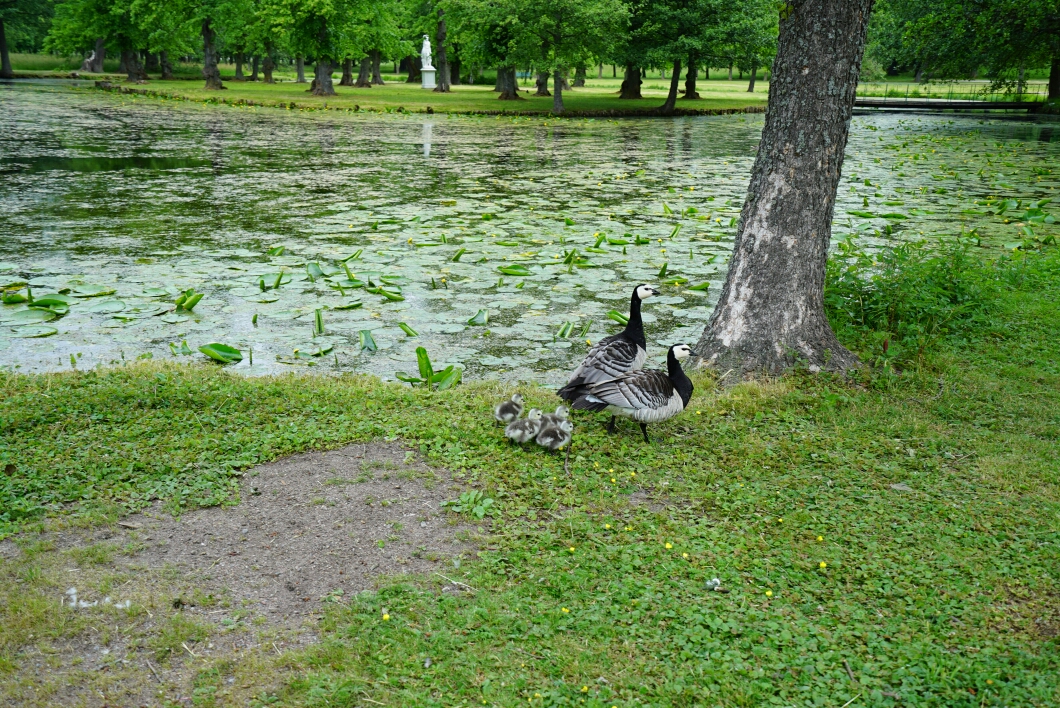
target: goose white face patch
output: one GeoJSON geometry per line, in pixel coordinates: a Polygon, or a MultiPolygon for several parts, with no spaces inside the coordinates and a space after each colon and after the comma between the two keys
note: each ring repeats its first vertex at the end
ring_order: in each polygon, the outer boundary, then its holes
{"type": "Polygon", "coordinates": [[[639,285],[636,290],[637,297],[641,300],[645,300],[651,297],[657,293],[654,288],[647,285],[639,285]]]}
{"type": "Polygon", "coordinates": [[[691,347],[685,344],[675,345],[673,352],[676,359],[684,359],[689,357],[692,355],[692,351],[691,347]]]}

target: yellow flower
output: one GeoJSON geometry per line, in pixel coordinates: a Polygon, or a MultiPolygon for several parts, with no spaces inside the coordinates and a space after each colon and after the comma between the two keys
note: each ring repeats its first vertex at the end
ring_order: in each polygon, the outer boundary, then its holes
{"type": "Polygon", "coordinates": [[[591,346],[591,340],[587,339],[586,340],[586,344],[591,346]]]}
{"type": "Polygon", "coordinates": [[[778,524],[783,522],[783,517],[777,519],[778,524]]]}
{"type": "Polygon", "coordinates": [[[825,569],[827,567],[827,563],[823,561],[822,560],[819,564],[819,566],[821,569],[825,569]]]}
{"type": "Polygon", "coordinates": [[[599,467],[599,463],[596,461],[594,461],[594,468],[598,468],[599,467]]]}
{"type": "Polygon", "coordinates": [[[823,536],[818,535],[816,540],[819,542],[823,541],[823,536]]]}
{"type": "Polygon", "coordinates": [[[611,480],[612,483],[616,483],[616,478],[612,477],[611,480]]]}
{"type": "Polygon", "coordinates": [[[682,554],[683,558],[686,558],[686,560],[689,556],[690,555],[686,552],[682,554]]]}
{"type": "Polygon", "coordinates": [[[614,469],[612,468],[613,469],[609,469],[608,472],[612,474],[614,473],[614,469]]]}
{"type": "Polygon", "coordinates": [[[561,611],[565,614],[569,613],[569,609],[564,607],[565,608],[561,608],[561,611]]]}
{"type": "Polygon", "coordinates": [[[587,685],[583,685],[582,689],[581,687],[581,692],[586,693],[588,692],[588,687],[587,685]]]}
{"type": "Polygon", "coordinates": [[[624,530],[627,531],[632,531],[632,527],[630,526],[626,526],[624,530]]]}
{"type": "Polygon", "coordinates": [[[390,615],[386,613],[384,615],[383,613],[382,619],[385,621],[389,621],[390,617],[390,615]]]}
{"type": "Polygon", "coordinates": [[[605,524],[605,529],[611,529],[611,525],[609,524],[605,524]]]}
{"type": "Polygon", "coordinates": [[[570,546],[569,549],[570,552],[575,552],[575,548],[574,546],[570,546]]]}
{"type": "Polygon", "coordinates": [[[696,410],[696,415],[701,415],[701,411],[696,410]]]}
{"type": "Polygon", "coordinates": [[[668,542],[666,543],[665,544],[665,548],[668,549],[672,549],[672,544],[668,542]]]}
{"type": "Polygon", "coordinates": [[[773,594],[771,590],[767,590],[765,594],[766,594],[767,597],[771,597],[773,594]]]}

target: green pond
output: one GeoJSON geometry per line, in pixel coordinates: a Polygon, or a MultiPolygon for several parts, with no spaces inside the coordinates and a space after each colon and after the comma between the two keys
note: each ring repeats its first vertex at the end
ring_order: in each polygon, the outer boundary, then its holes
{"type": "MultiPolygon", "coordinates": [[[[21,372],[85,368],[140,358],[206,360],[197,347],[214,341],[243,351],[233,370],[261,374],[307,367],[319,372],[358,371],[393,379],[396,371],[416,373],[416,347],[425,346],[437,370],[450,363],[464,368],[464,376],[559,382],[584,354],[588,343],[619,330],[633,284],[660,283],[663,295],[646,304],[644,317],[653,355],[660,360],[669,343],[697,340],[720,290],[761,126],[761,115],[659,120],[591,120],[362,114],[219,107],[107,94],[82,86],[40,83],[0,84],[0,283],[11,303],[0,306],[0,367],[21,372]],[[189,290],[202,298],[190,311],[176,309],[175,300],[189,290]],[[26,283],[36,299],[55,294],[46,309],[28,307],[26,283]]],[[[972,232],[993,250],[1057,234],[1058,203],[1038,205],[1060,186],[1060,125],[969,116],[872,114],[855,116],[836,211],[834,239],[853,235],[867,246],[972,232]]]]}

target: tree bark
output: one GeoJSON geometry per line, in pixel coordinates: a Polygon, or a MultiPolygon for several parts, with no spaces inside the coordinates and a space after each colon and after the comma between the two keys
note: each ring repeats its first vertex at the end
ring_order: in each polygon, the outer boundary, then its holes
{"type": "Polygon", "coordinates": [[[370,54],[371,60],[371,83],[374,85],[385,85],[381,75],[381,51],[377,49],[372,51],[370,54]]]}
{"type": "Polygon", "coordinates": [[[437,12],[438,18],[436,37],[436,42],[437,50],[435,56],[437,60],[436,85],[433,92],[450,92],[450,68],[447,60],[445,44],[447,40],[447,30],[446,23],[444,19],[444,10],[439,8],[437,12]]]}
{"type": "Polygon", "coordinates": [[[358,79],[353,85],[360,88],[371,88],[371,59],[369,56],[365,56],[360,61],[358,79]]]}
{"type": "Polygon", "coordinates": [[[553,71],[553,89],[554,87],[553,113],[560,116],[564,111],[564,107],[562,97],[562,93],[565,82],[561,70],[558,68],[553,71]]]}
{"type": "Polygon", "coordinates": [[[145,60],[144,69],[147,73],[159,71],[159,59],[157,54],[145,52],[145,60]]]}
{"type": "Polygon", "coordinates": [[[205,90],[220,90],[225,89],[221,80],[218,64],[218,57],[215,43],[216,34],[211,26],[211,22],[209,18],[203,20],[201,28],[204,50],[204,63],[202,74],[205,80],[205,90]]]}
{"type": "Polygon", "coordinates": [[[504,89],[504,67],[498,67],[496,72],[495,85],[493,90],[496,92],[502,92],[504,89]]]}
{"type": "MultiPolygon", "coordinates": [[[[96,39],[94,50],[83,62],[80,71],[94,73],[103,73],[103,61],[105,54],[105,44],[103,38],[96,39]]],[[[6,51],[6,41],[3,45],[3,51],[6,51]]],[[[3,27],[0,27],[1,32],[3,27]]]]}
{"type": "Polygon", "coordinates": [[[834,208],[873,0],[803,0],[782,20],[764,127],[741,216],[726,282],[715,310],[695,349],[701,363],[721,371],[776,374],[801,361],[813,371],[821,369],[842,370],[858,365],[858,359],[838,342],[824,314],[823,290],[834,208]]]}
{"type": "Polygon", "coordinates": [[[671,78],[669,92],[666,100],[663,105],[658,111],[663,115],[672,115],[675,111],[679,85],[680,81],[681,61],[676,59],[673,64],[673,70],[671,78]]]}
{"type": "Polygon", "coordinates": [[[314,69],[314,84],[310,93],[315,96],[332,96],[336,95],[331,76],[332,68],[332,64],[330,59],[323,57],[318,57],[314,69]]]}
{"type": "Polygon", "coordinates": [[[624,79],[621,85],[619,99],[641,99],[642,97],[640,86],[642,82],[639,68],[632,64],[627,64],[625,68],[625,74],[624,79]]]}
{"type": "Polygon", "coordinates": [[[500,91],[499,100],[524,100],[519,94],[515,66],[498,68],[498,82],[500,86],[500,91]]]}
{"type": "Polygon", "coordinates": [[[252,70],[249,80],[255,82],[259,80],[260,56],[258,55],[253,55],[251,64],[252,70]]]}
{"type": "Polygon", "coordinates": [[[304,58],[300,55],[295,57],[296,77],[296,83],[306,83],[306,80],[304,72],[304,58]]]}
{"type": "Polygon", "coordinates": [[[688,61],[689,61],[685,81],[685,91],[683,99],[687,99],[692,100],[701,98],[696,89],[698,74],[698,70],[695,55],[690,53],[688,61]]]}
{"type": "Polygon", "coordinates": [[[1054,52],[1052,57],[1048,85],[1048,101],[1060,100],[1060,48],[1057,48],[1054,52]]]}
{"type": "Polygon", "coordinates": [[[2,17],[0,17],[0,78],[9,79],[14,77],[12,65],[11,64],[4,23],[2,17]]]}
{"type": "Polygon", "coordinates": [[[751,65],[749,86],[746,92],[754,92],[755,87],[757,70],[758,70],[757,59],[753,59],[751,65]]]}
{"type": "Polygon", "coordinates": [[[171,80],[174,78],[172,65],[168,58],[168,53],[166,50],[162,50],[159,54],[159,60],[162,80],[171,80]]]}
{"type": "Polygon", "coordinates": [[[733,80],[733,63],[730,61],[728,68],[728,80],[731,81],[733,80]]]}
{"type": "Polygon", "coordinates": [[[455,48],[454,47],[453,57],[449,59],[450,71],[450,75],[449,77],[451,85],[460,85],[461,81],[461,77],[462,63],[460,57],[455,48]]]}
{"type": "Polygon", "coordinates": [[[422,59],[417,55],[409,60],[408,78],[407,78],[406,83],[416,83],[421,81],[422,77],[422,59]]]}
{"type": "Polygon", "coordinates": [[[139,54],[134,50],[122,50],[122,59],[126,69],[127,81],[133,83],[144,83],[147,77],[139,58],[139,54]]]}
{"type": "Polygon", "coordinates": [[[237,52],[235,56],[235,68],[234,81],[245,81],[245,77],[243,71],[244,56],[243,52],[237,52]]]}
{"type": "Polygon", "coordinates": [[[601,62],[598,66],[598,74],[597,78],[602,80],[603,76],[603,65],[601,62]]]}
{"type": "Polygon", "coordinates": [[[552,96],[548,89],[548,73],[539,71],[536,74],[536,89],[535,96],[546,97],[552,96]]]}
{"type": "Polygon", "coordinates": [[[271,52],[267,52],[263,58],[262,67],[264,79],[264,83],[270,84],[274,84],[273,72],[275,66],[271,52]]]}
{"type": "Polygon", "coordinates": [[[575,79],[573,85],[576,88],[583,88],[586,84],[586,67],[583,65],[578,65],[575,70],[575,79]]]}
{"type": "Polygon", "coordinates": [[[339,84],[341,86],[354,86],[352,71],[353,60],[347,56],[342,62],[342,75],[339,84]]]}
{"type": "Polygon", "coordinates": [[[120,51],[119,54],[119,60],[118,73],[127,73],[126,54],[120,51]]]}

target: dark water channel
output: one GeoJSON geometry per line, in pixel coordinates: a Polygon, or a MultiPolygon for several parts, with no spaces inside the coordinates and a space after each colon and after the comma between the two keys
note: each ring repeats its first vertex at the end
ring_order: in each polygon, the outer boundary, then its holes
{"type": "MultiPolygon", "coordinates": [[[[210,107],[98,93],[90,89],[37,83],[0,85],[0,285],[10,293],[65,294],[70,301],[67,314],[32,314],[24,303],[0,306],[0,366],[27,372],[82,367],[146,357],[186,359],[179,349],[218,341],[249,353],[236,369],[259,374],[308,365],[319,371],[354,370],[392,377],[395,371],[415,371],[415,347],[425,345],[436,365],[461,364],[467,376],[558,381],[594,340],[618,330],[608,311],[625,313],[632,284],[661,281],[663,294],[645,308],[653,354],[676,340],[695,341],[720,289],[761,125],[761,116],[616,121],[318,113],[210,107]],[[175,297],[190,288],[205,295],[191,313],[172,312],[175,297]],[[371,282],[403,300],[357,287],[371,282]],[[489,314],[485,325],[467,324],[482,309],[489,314]],[[369,331],[378,351],[361,350],[369,331]],[[502,273],[514,266],[524,266],[527,276],[502,273]]],[[[1018,224],[987,209],[987,197],[1037,200],[1053,196],[1060,181],[1060,137],[1052,125],[968,117],[879,115],[856,116],[834,225],[837,239],[853,233],[867,245],[977,231],[989,246],[1016,240],[1018,224]]],[[[1037,234],[1056,233],[1054,223],[1034,223],[1037,234]]]]}

